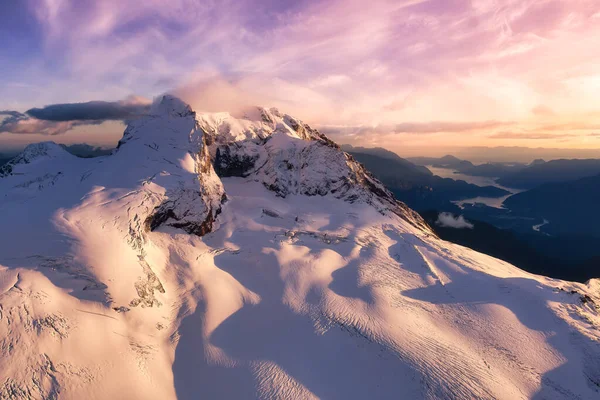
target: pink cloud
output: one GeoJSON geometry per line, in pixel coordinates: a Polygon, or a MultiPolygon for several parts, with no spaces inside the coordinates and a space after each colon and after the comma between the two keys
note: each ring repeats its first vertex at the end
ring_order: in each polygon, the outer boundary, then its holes
{"type": "Polygon", "coordinates": [[[74,121],[67,121],[57,122],[40,120],[33,118],[24,119],[0,124],[0,133],[27,134],[58,135],[70,131],[76,126],[82,124],[74,121]]]}
{"type": "MultiPolygon", "coordinates": [[[[174,88],[204,105],[208,96],[191,91],[202,89],[215,95],[212,107],[225,108],[236,103],[268,103],[314,123],[347,125],[404,126],[404,130],[426,129],[456,135],[465,131],[463,124],[475,124],[479,121],[518,121],[586,112],[593,101],[589,82],[594,82],[600,63],[600,54],[590,51],[600,34],[600,3],[595,0],[375,0],[368,2],[352,0],[281,2],[174,0],[167,5],[162,1],[109,0],[82,4],[67,0],[31,0],[31,10],[45,31],[45,58],[25,76],[38,83],[33,99],[46,104],[122,97],[137,92],[149,97],[174,88]],[[44,64],[56,65],[57,73],[44,70],[44,64]],[[576,79],[587,75],[584,84],[576,79]]],[[[477,131],[497,129],[497,126],[479,126],[477,131]]],[[[0,87],[0,98],[8,98],[9,93],[0,87]]]]}

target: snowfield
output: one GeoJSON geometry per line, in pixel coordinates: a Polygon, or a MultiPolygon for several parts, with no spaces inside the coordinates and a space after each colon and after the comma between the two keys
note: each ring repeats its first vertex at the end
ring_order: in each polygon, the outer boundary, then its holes
{"type": "Polygon", "coordinates": [[[311,399],[600,399],[600,281],[594,280],[585,285],[532,275],[504,262],[436,238],[416,213],[397,201],[355,161],[324,136],[296,119],[273,110],[258,109],[237,119],[228,114],[197,114],[176,98],[166,96],[156,101],[151,114],[131,123],[114,155],[92,159],[76,158],[51,142],[32,145],[0,171],[0,399],[311,399]]]}

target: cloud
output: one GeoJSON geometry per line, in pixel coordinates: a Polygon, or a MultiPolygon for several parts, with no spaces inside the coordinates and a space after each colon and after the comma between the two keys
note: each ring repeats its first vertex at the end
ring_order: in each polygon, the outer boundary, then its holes
{"type": "Polygon", "coordinates": [[[531,132],[500,132],[488,136],[489,138],[494,139],[515,139],[519,140],[524,139],[543,140],[554,139],[563,139],[577,137],[581,135],[566,133],[557,134],[551,133],[547,133],[539,132],[541,133],[531,132]]]}
{"type": "Polygon", "coordinates": [[[138,117],[148,112],[150,108],[150,102],[139,98],[131,98],[126,100],[115,102],[93,101],[82,103],[56,104],[51,105],[40,108],[32,108],[25,113],[30,116],[39,120],[58,122],[77,121],[96,121],[119,120],[126,120],[138,117]]]}
{"type": "Polygon", "coordinates": [[[353,136],[359,134],[387,134],[392,133],[399,134],[403,133],[408,134],[424,134],[447,133],[463,133],[491,129],[514,124],[514,122],[493,121],[451,122],[436,121],[432,122],[410,122],[385,125],[366,126],[362,125],[356,126],[321,126],[323,133],[335,135],[346,135],[353,136]]]}
{"type": "Polygon", "coordinates": [[[436,224],[442,227],[452,228],[457,229],[473,229],[474,225],[465,220],[464,216],[461,215],[456,217],[451,213],[445,212],[439,214],[436,224]]]}
{"type": "MultiPolygon", "coordinates": [[[[58,122],[41,120],[29,117],[28,115],[14,111],[0,111],[0,117],[6,117],[0,121],[0,133],[27,134],[32,134],[55,135],[64,133],[74,128],[75,126],[82,125],[82,123],[78,121],[64,121],[58,122]]],[[[93,121],[89,121],[87,124],[95,123],[93,121]]]]}
{"type": "Polygon", "coordinates": [[[0,133],[57,135],[67,132],[78,126],[89,125],[99,125],[106,121],[120,120],[125,121],[138,117],[148,112],[150,107],[150,102],[144,98],[131,96],[124,100],[115,102],[94,101],[83,103],[57,104],[46,106],[42,108],[33,108],[24,113],[8,110],[0,111],[0,117],[5,117],[0,120],[0,133]]]}
{"type": "Polygon", "coordinates": [[[574,122],[570,123],[558,124],[542,126],[540,129],[550,131],[571,131],[575,130],[580,131],[591,130],[595,130],[600,129],[600,123],[578,122],[574,122]]]}
{"type": "Polygon", "coordinates": [[[532,113],[537,116],[543,116],[541,117],[548,116],[553,116],[557,114],[549,107],[543,105],[539,105],[531,109],[532,113]]]}
{"type": "Polygon", "coordinates": [[[5,110],[0,110],[0,116],[1,116],[15,120],[26,118],[26,115],[23,114],[17,111],[5,110]]]}
{"type": "Polygon", "coordinates": [[[251,77],[245,76],[229,79],[220,74],[216,73],[207,78],[198,79],[180,86],[170,92],[179,97],[186,102],[195,110],[201,112],[218,112],[227,111],[236,116],[241,116],[249,109],[257,106],[272,107],[280,107],[282,111],[303,119],[308,122],[322,119],[333,113],[333,108],[327,99],[310,88],[295,85],[279,79],[272,79],[267,81],[265,77],[257,76],[251,77]]]}
{"type": "MultiPolygon", "coordinates": [[[[588,127],[584,129],[578,128],[568,128],[569,125],[564,125],[567,132],[559,133],[554,133],[554,131],[559,129],[549,129],[549,132],[539,131],[535,130],[518,132],[506,131],[499,132],[486,136],[491,139],[499,139],[522,140],[526,139],[537,140],[556,140],[567,141],[570,139],[575,138],[598,137],[600,134],[593,132],[588,133],[584,132],[579,132],[575,133],[571,131],[579,131],[599,128],[597,125],[588,125],[588,127]]],[[[542,126],[538,129],[540,130],[547,128],[542,126]]]]}
{"type": "Polygon", "coordinates": [[[495,128],[501,126],[512,124],[512,122],[488,121],[484,121],[482,122],[439,122],[417,123],[405,123],[399,124],[394,127],[393,132],[398,133],[440,133],[444,132],[451,133],[464,132],[495,128]]]}
{"type": "Polygon", "coordinates": [[[254,95],[246,88],[243,80],[228,80],[219,75],[215,75],[208,78],[202,79],[182,85],[173,90],[172,93],[190,105],[194,110],[202,112],[220,112],[227,111],[234,115],[243,114],[248,108],[259,105],[269,106],[266,94],[260,97],[254,95]]]}
{"type": "MultiPolygon", "coordinates": [[[[548,110],[571,115],[593,105],[598,92],[600,53],[591,51],[600,33],[597,15],[600,10],[600,2],[592,0],[471,0],[372,0],[367,8],[362,0],[295,1],[224,0],[220,1],[172,0],[167,7],[161,0],[133,1],[105,0],[80,6],[77,1],[53,0],[12,1],[7,7],[29,7],[21,13],[38,24],[19,24],[29,39],[37,46],[26,53],[5,51],[3,60],[10,66],[0,79],[0,107],[19,110],[42,104],[121,98],[132,92],[150,96],[175,89],[197,109],[233,110],[251,105],[275,106],[312,124],[351,126],[344,132],[356,135],[375,133],[419,134],[413,138],[386,136],[390,146],[429,140],[418,135],[442,133],[439,145],[475,144],[487,136],[462,137],[459,133],[498,129],[495,121],[519,121],[549,117],[548,110]],[[215,78],[220,81],[212,84],[196,84],[215,78]]],[[[42,109],[43,118],[69,119],[74,109],[42,109]]],[[[55,126],[40,127],[50,132],[55,126]]],[[[32,131],[32,125],[18,129],[32,131]]]]}
{"type": "MultiPolygon", "coordinates": [[[[344,123],[358,113],[370,123],[378,119],[380,113],[406,112],[406,116],[436,113],[442,121],[459,112],[462,120],[477,110],[486,119],[508,119],[494,114],[513,108],[527,112],[539,102],[540,95],[533,87],[537,80],[549,76],[547,59],[566,52],[578,55],[579,61],[565,53],[553,71],[569,71],[572,65],[594,65],[580,61],[584,54],[589,58],[597,57],[576,47],[591,48],[582,41],[570,46],[572,31],[591,41],[596,24],[591,17],[600,7],[589,0],[560,0],[540,3],[536,0],[471,1],[409,0],[373,0],[367,7],[359,0],[304,1],[300,2],[233,0],[214,1],[174,0],[167,7],[160,0],[148,0],[142,5],[133,1],[106,0],[81,7],[70,1],[31,0],[29,10],[43,30],[44,61],[56,67],[58,81],[43,71],[39,79],[21,79],[47,88],[58,85],[75,97],[85,93],[88,98],[119,97],[125,91],[150,95],[184,85],[198,78],[198,74],[218,72],[227,79],[240,77],[263,80],[254,96],[268,89],[270,81],[277,79],[299,88],[310,88],[326,98],[344,123]],[[397,110],[398,96],[399,91],[411,93],[413,101],[397,110]],[[496,79],[486,79],[492,72],[497,74],[496,79]],[[484,89],[479,81],[489,82],[484,89]]],[[[23,72],[23,76],[37,72],[33,69],[23,72]]],[[[42,93],[63,93],[56,89],[42,93]]],[[[55,98],[46,103],[62,101],[55,98]]]]}

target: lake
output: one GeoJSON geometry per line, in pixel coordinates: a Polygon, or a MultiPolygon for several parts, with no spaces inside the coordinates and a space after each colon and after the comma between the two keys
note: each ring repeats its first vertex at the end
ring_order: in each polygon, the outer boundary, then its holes
{"type": "Polygon", "coordinates": [[[428,169],[435,175],[445,178],[449,178],[455,180],[462,180],[468,183],[483,187],[486,186],[494,186],[509,191],[510,194],[499,198],[479,197],[457,201],[452,202],[462,208],[466,204],[482,203],[490,207],[499,208],[503,208],[503,202],[513,194],[521,192],[522,190],[512,188],[508,188],[498,184],[493,178],[473,176],[464,174],[452,169],[427,166],[428,169]]]}

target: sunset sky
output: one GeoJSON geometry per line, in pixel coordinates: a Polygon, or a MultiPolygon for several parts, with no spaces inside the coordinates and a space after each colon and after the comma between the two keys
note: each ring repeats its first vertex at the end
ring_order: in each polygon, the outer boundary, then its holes
{"type": "Polygon", "coordinates": [[[600,148],[600,0],[399,0],[391,1],[241,0],[233,1],[155,0],[137,1],[115,0],[0,0],[0,122],[0,150],[39,140],[112,144],[121,136],[125,117],[160,93],[175,92],[201,111],[235,110],[250,104],[275,106],[323,130],[338,142],[366,146],[382,146],[401,152],[404,147],[511,146],[578,148],[600,148]],[[127,110],[126,114],[107,113],[90,117],[75,113],[54,114],[60,107],[46,111],[43,106],[103,100],[127,110]]]}

